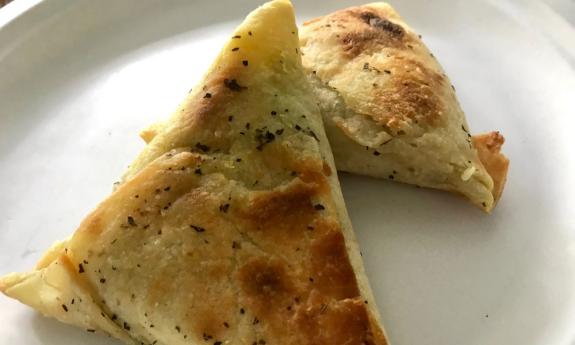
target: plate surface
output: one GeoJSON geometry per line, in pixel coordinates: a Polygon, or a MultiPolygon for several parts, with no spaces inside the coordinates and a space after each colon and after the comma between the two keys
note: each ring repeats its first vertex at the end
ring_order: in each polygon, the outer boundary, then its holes
{"type": "MultiPolygon", "coordinates": [[[[357,176],[341,175],[345,198],[362,250],[367,269],[392,345],[566,345],[575,344],[575,157],[572,133],[575,123],[575,32],[569,21],[541,1],[391,1],[434,52],[452,80],[474,133],[498,129],[508,138],[504,148],[512,162],[508,182],[502,200],[492,215],[486,216],[462,200],[447,194],[357,176]]],[[[38,1],[18,0],[0,11],[0,274],[29,269],[52,242],[71,233],[84,216],[104,197],[143,144],[137,134],[146,125],[169,114],[206,69],[231,31],[259,1],[124,0],[120,1],[44,0],[16,17],[16,12],[38,1]]],[[[0,295],[0,343],[29,345],[118,344],[109,338],[93,335],[42,317],[18,303],[0,295]]],[[[360,2],[346,1],[300,1],[294,1],[300,21],[360,2]]]]}

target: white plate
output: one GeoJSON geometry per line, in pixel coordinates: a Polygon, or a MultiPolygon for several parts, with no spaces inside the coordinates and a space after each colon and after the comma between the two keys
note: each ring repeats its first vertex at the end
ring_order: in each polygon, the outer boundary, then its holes
{"type": "MultiPolygon", "coordinates": [[[[452,195],[354,176],[341,175],[346,200],[363,252],[363,256],[392,345],[537,345],[575,345],[575,145],[570,134],[575,130],[575,33],[570,23],[540,1],[436,1],[432,2],[397,0],[394,5],[420,33],[450,74],[474,132],[500,129],[507,139],[505,150],[512,162],[506,191],[496,211],[489,217],[452,195]]],[[[142,127],[169,114],[189,88],[197,81],[231,31],[259,1],[47,0],[33,6],[37,1],[17,0],[0,12],[0,273],[30,269],[50,243],[71,233],[85,214],[110,192],[112,184],[143,145],[137,134],[142,127]]],[[[0,344],[112,344],[116,342],[44,318],[8,298],[0,297],[0,344]]],[[[295,3],[299,21],[352,4],[346,1],[301,1],[295,3]]],[[[573,10],[573,3],[555,1],[554,6],[573,10]]]]}

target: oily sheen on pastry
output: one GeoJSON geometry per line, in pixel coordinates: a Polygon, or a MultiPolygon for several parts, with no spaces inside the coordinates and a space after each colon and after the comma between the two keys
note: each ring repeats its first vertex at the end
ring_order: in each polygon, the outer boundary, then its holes
{"type": "Polygon", "coordinates": [[[10,274],[0,279],[0,290],[46,315],[93,332],[104,332],[129,344],[177,345],[182,344],[271,344],[380,345],[387,344],[342,198],[331,151],[323,127],[320,112],[301,65],[297,30],[291,5],[287,0],[275,0],[255,10],[233,34],[202,81],[189,95],[167,123],[146,135],[149,143],[132,165],[120,186],[86,218],[71,237],[53,246],[31,272],[10,274]]]}
{"type": "Polygon", "coordinates": [[[421,40],[390,6],[384,3],[374,3],[341,10],[305,23],[300,33],[304,67],[309,74],[323,114],[326,132],[331,143],[337,168],[343,171],[384,178],[416,185],[446,190],[461,194],[486,211],[491,211],[502,192],[508,168],[508,160],[499,152],[504,139],[497,131],[473,138],[463,112],[456,98],[455,91],[440,65],[421,40]]]}

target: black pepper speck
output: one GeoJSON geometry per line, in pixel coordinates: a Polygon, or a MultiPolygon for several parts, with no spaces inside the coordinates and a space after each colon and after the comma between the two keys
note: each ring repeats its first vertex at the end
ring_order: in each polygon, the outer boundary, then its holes
{"type": "Polygon", "coordinates": [[[195,231],[199,233],[204,232],[205,232],[205,228],[198,226],[194,225],[190,225],[191,228],[195,230],[195,231]]]}
{"type": "Polygon", "coordinates": [[[137,224],[132,216],[128,216],[127,219],[128,224],[133,227],[137,226],[137,224]]]}

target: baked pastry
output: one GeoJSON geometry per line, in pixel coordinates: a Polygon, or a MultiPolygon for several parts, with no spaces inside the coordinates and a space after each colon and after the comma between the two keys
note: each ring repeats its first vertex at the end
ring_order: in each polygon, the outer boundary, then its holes
{"type": "Polygon", "coordinates": [[[343,171],[388,179],[426,187],[441,189],[461,194],[486,211],[491,211],[502,191],[508,167],[508,160],[499,152],[504,138],[497,132],[489,133],[489,148],[483,147],[485,135],[473,140],[467,122],[455,95],[455,91],[440,65],[418,36],[387,3],[374,3],[346,9],[304,23],[300,36],[304,67],[309,74],[323,114],[325,128],[333,150],[337,168],[343,171]],[[492,160],[499,164],[488,164],[492,160]]]}
{"type": "Polygon", "coordinates": [[[339,186],[331,152],[323,127],[320,113],[301,65],[297,30],[291,5],[287,0],[275,0],[254,11],[234,33],[198,87],[193,90],[168,122],[145,135],[150,141],[126,174],[123,183],[86,218],[70,238],[53,246],[31,272],[11,274],[0,279],[0,290],[46,315],[93,332],[102,331],[129,344],[330,344],[387,344],[366,277],[339,186]]]}

